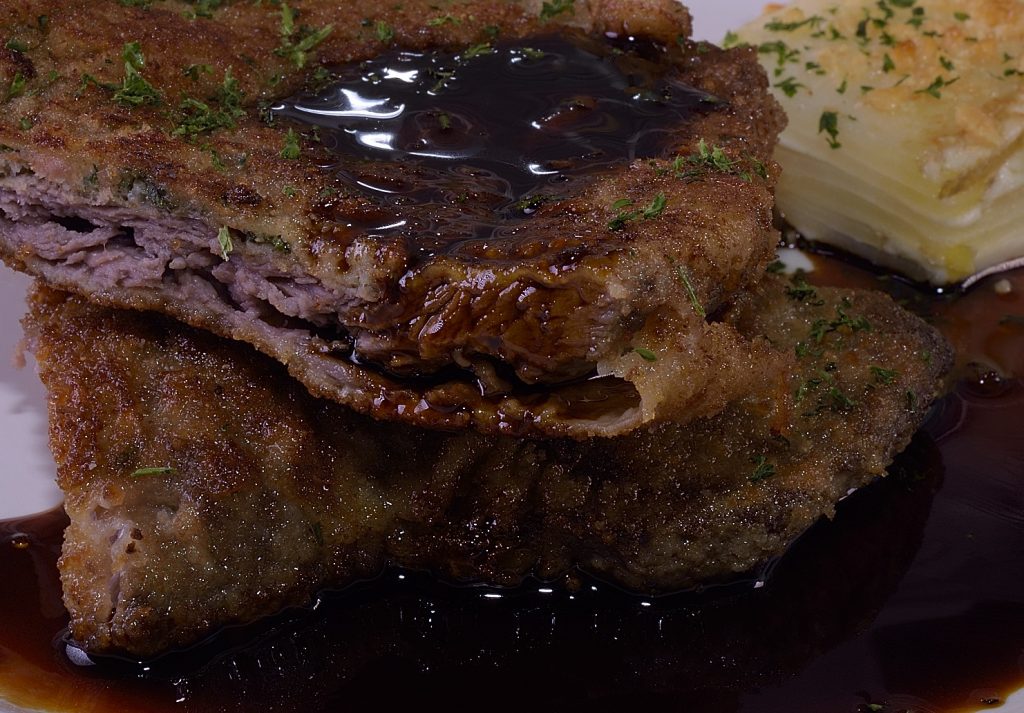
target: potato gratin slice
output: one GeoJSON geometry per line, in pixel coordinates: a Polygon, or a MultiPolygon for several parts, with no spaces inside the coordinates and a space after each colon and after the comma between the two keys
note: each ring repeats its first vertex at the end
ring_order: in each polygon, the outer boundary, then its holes
{"type": "Polygon", "coordinates": [[[935,283],[955,282],[1024,255],[1024,71],[1024,2],[1011,0],[800,0],[784,7],[772,5],[762,17],[726,38],[726,44],[747,43],[757,46],[776,93],[791,117],[776,156],[784,168],[777,201],[787,220],[806,237],[836,244],[935,283]]]}

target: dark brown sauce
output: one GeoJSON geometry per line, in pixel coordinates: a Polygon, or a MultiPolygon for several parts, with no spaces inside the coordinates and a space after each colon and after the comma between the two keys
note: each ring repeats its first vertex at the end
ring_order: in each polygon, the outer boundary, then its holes
{"type": "Polygon", "coordinates": [[[638,158],[657,156],[672,148],[670,139],[696,115],[719,103],[716,99],[673,78],[665,50],[652,43],[624,38],[593,38],[578,32],[483,44],[458,52],[396,50],[364,62],[334,68],[332,83],[320,92],[292,97],[271,108],[273,115],[314,127],[320,142],[338,157],[332,169],[347,189],[371,199],[376,208],[362,211],[351,226],[372,234],[415,236],[415,248],[429,254],[469,240],[489,241],[528,219],[543,203],[575,194],[593,176],[638,158]],[[432,224],[423,224],[424,215],[434,216],[432,224]]]}
{"type": "Polygon", "coordinates": [[[883,480],[841,501],[836,519],[814,526],[770,571],[731,585],[654,600],[639,599],[582,578],[580,588],[550,587],[538,582],[514,591],[449,587],[419,573],[390,571],[375,581],[323,596],[313,610],[293,611],[249,628],[226,631],[204,646],[144,664],[114,660],[90,667],[71,663],[60,638],[67,619],[60,605],[56,558],[65,517],[57,512],[0,525],[0,694],[17,703],[63,710],[176,711],[329,711],[368,708],[388,710],[399,706],[545,710],[560,709],[784,713],[903,711],[945,713],[993,708],[1024,683],[1024,328],[1024,271],[988,279],[965,295],[939,295],[822,257],[814,281],[884,287],[941,325],[961,350],[961,381],[883,480]],[[992,286],[1008,278],[1013,291],[1001,296],[992,286]]]}

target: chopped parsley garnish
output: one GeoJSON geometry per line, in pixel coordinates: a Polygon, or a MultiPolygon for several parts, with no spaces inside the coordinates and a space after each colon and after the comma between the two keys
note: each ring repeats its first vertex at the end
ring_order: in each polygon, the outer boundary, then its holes
{"type": "Polygon", "coordinates": [[[657,355],[651,350],[646,348],[640,347],[636,347],[632,350],[643,359],[649,362],[653,362],[657,361],[657,355]]]}
{"type": "Polygon", "coordinates": [[[888,73],[895,69],[895,64],[888,52],[887,54],[885,52],[883,60],[883,66],[882,68],[884,73],[888,73]]]}
{"type": "Polygon", "coordinates": [[[787,295],[799,302],[808,302],[813,305],[819,306],[825,303],[821,300],[817,300],[817,291],[800,275],[796,275],[792,280],[792,284],[786,287],[786,291],[787,295]]]}
{"type": "Polygon", "coordinates": [[[783,80],[773,85],[774,87],[782,90],[786,95],[786,96],[791,98],[795,96],[800,88],[807,86],[796,81],[795,77],[788,77],[783,80]]]}
{"type": "Polygon", "coordinates": [[[229,260],[229,255],[233,250],[233,244],[229,229],[226,227],[221,227],[218,232],[218,241],[221,251],[221,255],[224,261],[229,260]]]}
{"type": "Polygon", "coordinates": [[[643,209],[641,218],[646,219],[652,219],[660,215],[663,211],[667,203],[666,196],[662,193],[658,193],[651,202],[650,204],[643,209]]]}
{"type": "Polygon", "coordinates": [[[633,205],[633,201],[625,198],[615,201],[612,206],[613,210],[619,212],[608,224],[609,229],[615,231],[623,229],[628,223],[640,218],[647,220],[652,219],[660,215],[667,203],[667,199],[663,193],[658,193],[650,203],[640,210],[625,210],[633,205]]]}
{"type": "Polygon", "coordinates": [[[140,70],[144,67],[145,61],[139,42],[135,41],[124,44],[122,55],[124,60],[125,74],[121,87],[114,90],[113,99],[120,104],[130,107],[145,104],[159,104],[161,100],[160,93],[141,75],[140,70]]]}
{"type": "Polygon", "coordinates": [[[770,31],[793,31],[802,27],[810,25],[813,28],[818,27],[825,19],[817,15],[813,15],[801,21],[785,22],[776,20],[768,23],[763,26],[770,31]]]}
{"type": "Polygon", "coordinates": [[[26,44],[16,38],[11,38],[4,44],[5,48],[12,50],[19,53],[23,53],[27,51],[28,48],[26,44]]]}
{"type": "Polygon", "coordinates": [[[275,251],[285,253],[290,252],[290,244],[279,235],[275,235],[257,234],[249,232],[245,233],[245,239],[256,244],[264,245],[270,245],[275,251]]]}
{"type": "Polygon", "coordinates": [[[471,59],[476,57],[493,53],[493,50],[490,43],[481,43],[468,48],[461,55],[463,59],[471,59]]]}
{"type": "Polygon", "coordinates": [[[676,270],[678,277],[685,287],[694,310],[702,319],[706,317],[706,313],[705,309],[699,300],[694,287],[690,278],[688,270],[684,266],[680,265],[676,270]]]}
{"type": "Polygon", "coordinates": [[[333,25],[328,25],[322,28],[316,29],[302,26],[296,30],[295,25],[295,13],[286,3],[282,3],[280,27],[281,45],[273,51],[276,55],[290,59],[298,69],[305,66],[307,59],[307,53],[321,43],[333,30],[333,25]]]}
{"type": "Polygon", "coordinates": [[[915,412],[917,408],[917,397],[916,393],[912,390],[907,390],[905,394],[906,400],[907,409],[912,412],[915,412]]]}
{"type": "Polygon", "coordinates": [[[386,44],[389,43],[394,39],[395,33],[392,27],[386,22],[381,20],[376,23],[375,28],[377,39],[386,44]]]}
{"type": "Polygon", "coordinates": [[[895,379],[897,375],[896,371],[876,366],[870,366],[869,368],[876,382],[877,383],[885,385],[891,384],[895,379]]]}
{"type": "Polygon", "coordinates": [[[24,94],[26,85],[26,80],[23,74],[20,72],[16,72],[6,92],[4,101],[9,101],[24,94]]]}
{"type": "Polygon", "coordinates": [[[856,401],[850,398],[836,386],[831,386],[826,395],[833,409],[839,411],[848,409],[856,406],[856,401]]]}
{"type": "Polygon", "coordinates": [[[959,80],[959,77],[955,77],[951,79],[946,79],[940,75],[936,77],[934,81],[927,87],[916,91],[917,94],[925,93],[937,99],[941,99],[941,90],[953,84],[959,80]]]}
{"type": "Polygon", "coordinates": [[[176,472],[175,468],[168,466],[163,466],[159,467],[148,467],[140,468],[131,473],[131,477],[141,477],[172,474],[176,472]]]}
{"type": "Polygon", "coordinates": [[[184,98],[177,107],[176,127],[171,133],[175,136],[185,136],[191,138],[200,134],[224,128],[234,128],[237,120],[246,113],[241,107],[242,95],[229,67],[225,73],[223,83],[212,99],[213,105],[188,97],[184,98]]]}
{"type": "Polygon", "coordinates": [[[810,335],[815,342],[820,343],[824,340],[825,336],[846,327],[852,332],[865,331],[870,331],[871,327],[870,322],[862,316],[855,318],[850,317],[845,311],[843,307],[836,307],[837,317],[831,320],[819,319],[812,324],[810,335]]]}
{"type": "Polygon", "coordinates": [[[780,260],[775,260],[767,266],[767,272],[773,274],[779,274],[784,272],[786,268],[785,263],[780,260]]]}
{"type": "Polygon", "coordinates": [[[23,116],[19,121],[19,128],[24,131],[30,130],[34,127],[35,123],[32,118],[27,116],[23,116]]]}
{"type": "Polygon", "coordinates": [[[213,74],[213,67],[207,64],[191,64],[183,71],[183,75],[195,81],[199,79],[201,74],[213,74]]]}
{"type": "Polygon", "coordinates": [[[842,144],[837,139],[839,131],[838,124],[838,114],[834,111],[826,111],[821,114],[819,121],[819,129],[818,133],[827,133],[827,141],[831,149],[836,149],[840,148],[842,144]]]}
{"type": "Polygon", "coordinates": [[[775,54],[777,58],[777,73],[780,73],[782,68],[788,63],[797,63],[800,55],[800,51],[789,47],[786,43],[780,40],[762,43],[758,48],[758,52],[762,54],[775,54]]]}
{"type": "Polygon", "coordinates": [[[300,154],[300,146],[298,136],[293,129],[289,128],[285,138],[285,144],[280,153],[281,158],[293,160],[299,158],[300,154]]]}
{"type": "Polygon", "coordinates": [[[758,482],[775,475],[776,471],[774,464],[770,463],[765,456],[759,456],[750,460],[755,466],[753,473],[749,477],[750,482],[758,482]]]}
{"type": "Polygon", "coordinates": [[[959,11],[954,13],[954,18],[960,22],[964,22],[970,19],[971,16],[965,12],[959,11]]]}
{"type": "Polygon", "coordinates": [[[215,10],[222,4],[222,0],[189,0],[194,7],[193,10],[184,12],[186,18],[192,19],[196,19],[197,17],[212,18],[215,10]]]}
{"type": "Polygon", "coordinates": [[[461,24],[461,20],[449,14],[447,14],[442,16],[436,17],[428,21],[427,25],[431,27],[436,27],[448,24],[458,25],[461,24]]]}
{"type": "Polygon", "coordinates": [[[540,20],[545,21],[565,13],[574,14],[575,10],[574,4],[575,0],[545,0],[542,5],[540,16],[540,20]]]}

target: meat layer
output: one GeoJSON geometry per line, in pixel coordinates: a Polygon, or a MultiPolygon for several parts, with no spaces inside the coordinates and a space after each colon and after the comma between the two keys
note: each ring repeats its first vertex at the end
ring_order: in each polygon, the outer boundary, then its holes
{"type": "Polygon", "coordinates": [[[950,349],[936,331],[877,293],[793,286],[772,277],[724,317],[743,335],[763,334],[786,356],[793,409],[780,409],[772,386],[762,386],[719,414],[683,425],[663,422],[614,439],[534,441],[469,433],[446,435],[372,420],[309,396],[278,366],[244,347],[165,321],[104,309],[46,289],[36,293],[28,327],[51,399],[51,440],[71,522],[60,567],[74,636],[89,650],[147,655],[195,641],[222,624],[246,621],[306,600],[322,587],[340,586],[376,572],[386,562],[433,570],[458,580],[514,585],[527,573],[554,580],[577,567],[640,593],[668,592],[738,573],[776,555],[847,492],[879,476],[922,421],[951,363],[950,349]]]}
{"type": "MultiPolygon", "coordinates": [[[[227,337],[246,341],[282,362],[314,393],[378,416],[431,426],[517,434],[612,435],[660,417],[681,420],[717,412],[745,388],[747,368],[767,358],[765,348],[713,319],[734,293],[761,275],[777,237],[770,223],[776,169],[770,154],[784,119],[752,52],[676,41],[689,33],[689,17],[675,1],[578,2],[555,16],[528,4],[476,1],[440,11],[424,0],[384,9],[371,2],[296,3],[291,7],[229,2],[200,15],[192,4],[160,0],[138,8],[112,3],[0,2],[0,13],[14,38],[0,55],[0,69],[7,82],[7,109],[0,121],[0,254],[9,264],[107,305],[159,311],[227,337]],[[562,199],[547,201],[502,239],[460,243],[420,257],[433,219],[481,209],[474,199],[407,209],[410,231],[400,236],[373,235],[358,227],[381,211],[380,203],[341,178],[336,162],[307,127],[263,119],[271,101],[329,82],[331,68],[396,48],[453,50],[552,32],[633,35],[654,43],[657,63],[674,79],[716,98],[707,109],[671,132],[660,156],[611,169],[562,199]]],[[[415,170],[383,161],[375,171],[415,183],[415,170]]]]}

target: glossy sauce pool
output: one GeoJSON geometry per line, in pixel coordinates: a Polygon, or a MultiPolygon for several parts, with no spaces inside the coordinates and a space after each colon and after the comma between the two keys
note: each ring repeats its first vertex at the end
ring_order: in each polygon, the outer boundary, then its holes
{"type": "Polygon", "coordinates": [[[71,662],[61,638],[65,621],[55,564],[65,517],[59,512],[0,524],[0,696],[20,705],[65,711],[323,711],[440,706],[494,710],[669,710],[711,712],[801,713],[954,712],[996,708],[1024,683],[1024,300],[1024,271],[988,279],[964,295],[936,295],[820,254],[812,281],[885,288],[943,328],[958,347],[960,381],[884,480],[845,498],[834,521],[817,524],[770,570],[729,586],[653,600],[634,598],[582,577],[573,590],[536,583],[514,591],[448,587],[423,574],[389,570],[377,580],[321,597],[314,609],[293,611],[252,627],[227,631],[205,646],[144,665],[121,661],[88,667],[71,662]]]}

